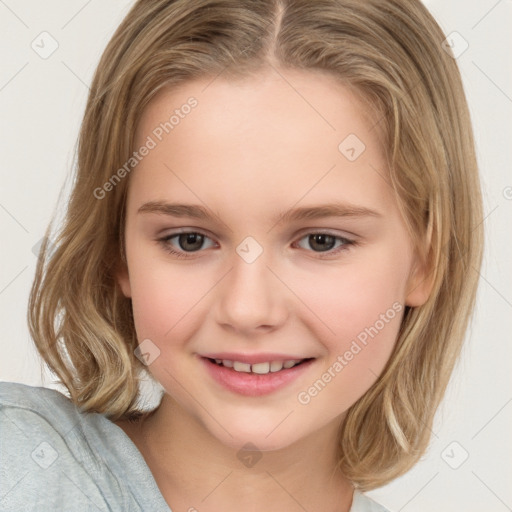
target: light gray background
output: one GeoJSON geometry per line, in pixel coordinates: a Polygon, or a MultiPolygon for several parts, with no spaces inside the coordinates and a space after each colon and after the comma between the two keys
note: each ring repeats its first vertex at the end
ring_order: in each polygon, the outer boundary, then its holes
{"type": "MultiPolygon", "coordinates": [[[[458,58],[472,114],[484,190],[486,242],[486,255],[481,275],[477,309],[464,351],[445,399],[437,415],[429,450],[413,470],[391,484],[369,494],[392,510],[410,512],[452,511],[479,512],[504,512],[512,509],[512,469],[511,465],[512,389],[510,375],[512,364],[512,291],[510,225],[512,209],[512,175],[509,168],[512,125],[512,85],[510,51],[512,20],[512,0],[482,0],[462,1],[427,0],[427,5],[447,35],[455,31],[455,50],[463,50],[466,41],[469,46],[458,58]]],[[[0,119],[0,224],[1,228],[0,283],[0,380],[52,387],[50,374],[41,370],[40,360],[31,342],[26,323],[26,305],[36,263],[34,248],[41,239],[59,198],[62,185],[70,177],[76,141],[92,74],[109,39],[133,2],[126,0],[45,0],[0,0],[0,119]],[[44,60],[31,47],[43,31],[48,31],[58,44],[57,50],[44,60]]],[[[67,187],[59,204],[63,208],[67,187]]]]}

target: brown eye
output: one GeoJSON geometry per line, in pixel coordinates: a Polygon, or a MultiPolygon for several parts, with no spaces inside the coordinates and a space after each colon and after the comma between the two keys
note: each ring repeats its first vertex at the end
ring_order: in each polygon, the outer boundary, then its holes
{"type": "Polygon", "coordinates": [[[185,251],[190,252],[197,251],[202,247],[204,240],[204,236],[198,233],[183,233],[178,236],[178,242],[179,248],[185,251]]]}
{"type": "Polygon", "coordinates": [[[208,242],[212,248],[215,244],[208,236],[198,232],[179,232],[181,233],[170,234],[158,240],[165,250],[174,256],[181,258],[185,258],[191,255],[195,252],[198,252],[205,248],[208,248],[208,242]]]}
{"type": "Polygon", "coordinates": [[[313,234],[308,236],[308,242],[312,248],[315,248],[321,251],[328,251],[334,247],[336,238],[330,235],[326,234],[313,234]]]}
{"type": "Polygon", "coordinates": [[[341,251],[347,250],[351,246],[356,245],[356,242],[340,236],[336,236],[328,233],[310,233],[301,238],[298,244],[298,246],[311,252],[316,253],[321,257],[327,257],[334,256],[341,251]],[[308,242],[305,245],[302,241],[304,240],[308,242]]]}

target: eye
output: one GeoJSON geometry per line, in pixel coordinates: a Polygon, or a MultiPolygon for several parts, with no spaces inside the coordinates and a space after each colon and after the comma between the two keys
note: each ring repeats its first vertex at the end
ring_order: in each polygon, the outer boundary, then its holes
{"type": "MultiPolygon", "coordinates": [[[[319,257],[328,257],[333,256],[344,250],[347,250],[350,245],[355,245],[355,241],[340,236],[336,236],[328,233],[314,232],[316,233],[310,233],[299,240],[305,240],[314,250],[312,252],[327,253],[327,256],[321,255],[319,257]],[[336,247],[337,240],[340,244],[336,247]]],[[[306,248],[301,246],[299,241],[299,247],[306,248]]]]}
{"type": "Polygon", "coordinates": [[[166,251],[180,258],[186,258],[188,253],[198,252],[203,246],[205,240],[211,240],[205,235],[198,232],[179,232],[181,233],[171,234],[159,239],[159,241],[166,251]],[[177,240],[178,250],[176,250],[171,241],[176,238],[177,240]]]}

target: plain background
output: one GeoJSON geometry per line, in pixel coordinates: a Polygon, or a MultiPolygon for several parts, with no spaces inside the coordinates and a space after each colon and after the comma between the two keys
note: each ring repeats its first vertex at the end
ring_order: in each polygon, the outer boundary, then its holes
{"type": "MultiPolygon", "coordinates": [[[[510,375],[512,367],[512,277],[511,273],[512,251],[510,224],[512,209],[512,174],[509,169],[512,128],[512,85],[510,51],[512,20],[512,0],[482,0],[462,1],[427,0],[426,4],[460,53],[457,61],[462,73],[474,126],[484,193],[486,241],[486,254],[481,276],[476,312],[463,353],[444,401],[438,412],[429,449],[414,469],[391,484],[369,494],[393,511],[416,512],[444,511],[497,512],[512,510],[511,465],[512,390],[510,375]]],[[[71,176],[76,141],[92,74],[109,39],[133,2],[126,0],[60,0],[0,0],[0,127],[0,224],[1,228],[0,281],[0,380],[52,387],[50,372],[41,371],[41,363],[29,336],[26,320],[26,306],[35,268],[37,248],[57,204],[62,213],[67,189],[61,189],[71,176]],[[51,56],[43,59],[31,46],[46,30],[59,46],[51,56]]]]}

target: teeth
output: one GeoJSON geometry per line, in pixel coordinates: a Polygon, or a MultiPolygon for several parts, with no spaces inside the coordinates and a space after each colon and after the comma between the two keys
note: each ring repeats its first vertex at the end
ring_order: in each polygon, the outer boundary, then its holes
{"type": "Polygon", "coordinates": [[[268,374],[270,370],[270,363],[266,362],[263,363],[253,364],[251,368],[253,373],[262,374],[268,374]]]}
{"type": "Polygon", "coordinates": [[[261,375],[277,372],[283,369],[288,369],[293,367],[302,361],[303,359],[282,361],[262,362],[263,363],[250,364],[237,361],[215,359],[216,363],[225,367],[233,369],[238,372],[261,374],[261,375]]]}
{"type": "Polygon", "coordinates": [[[233,362],[233,367],[235,371],[240,372],[245,372],[250,373],[251,371],[251,365],[249,364],[236,361],[233,362]]]}
{"type": "Polygon", "coordinates": [[[275,372],[280,371],[283,367],[283,363],[280,361],[273,361],[270,366],[270,370],[271,372],[275,372]]]}

